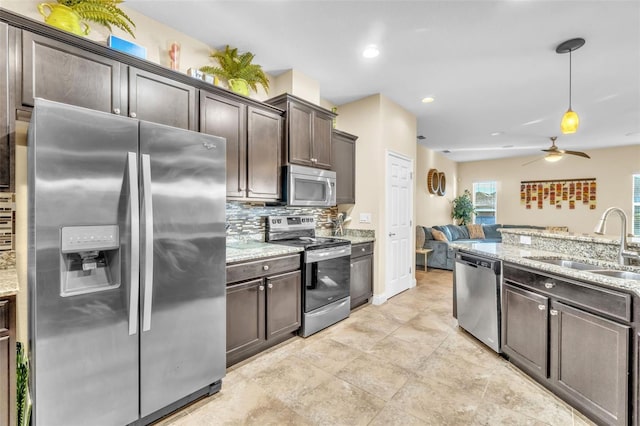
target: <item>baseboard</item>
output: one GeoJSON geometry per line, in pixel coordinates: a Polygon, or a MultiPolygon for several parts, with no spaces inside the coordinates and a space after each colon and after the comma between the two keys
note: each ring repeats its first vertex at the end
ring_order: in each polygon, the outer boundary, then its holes
{"type": "Polygon", "coordinates": [[[372,299],[372,304],[375,305],[380,305],[384,304],[387,300],[387,298],[385,294],[382,294],[378,295],[374,295],[372,299]]]}

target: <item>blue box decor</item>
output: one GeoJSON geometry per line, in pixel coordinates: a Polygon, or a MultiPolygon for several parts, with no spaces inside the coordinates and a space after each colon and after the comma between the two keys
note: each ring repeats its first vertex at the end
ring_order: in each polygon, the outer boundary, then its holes
{"type": "Polygon", "coordinates": [[[113,35],[109,35],[107,42],[108,47],[140,58],[145,59],[147,55],[146,48],[121,38],[117,37],[113,35]]]}

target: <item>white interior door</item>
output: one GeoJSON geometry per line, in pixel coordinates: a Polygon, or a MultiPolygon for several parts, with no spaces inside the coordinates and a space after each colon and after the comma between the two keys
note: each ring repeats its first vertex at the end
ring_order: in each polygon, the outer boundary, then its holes
{"type": "Polygon", "coordinates": [[[387,229],[386,235],[387,243],[386,283],[385,288],[386,298],[391,297],[409,288],[413,282],[412,275],[412,267],[413,253],[411,241],[413,189],[412,174],[413,165],[412,160],[394,153],[387,152],[386,205],[387,229]]]}

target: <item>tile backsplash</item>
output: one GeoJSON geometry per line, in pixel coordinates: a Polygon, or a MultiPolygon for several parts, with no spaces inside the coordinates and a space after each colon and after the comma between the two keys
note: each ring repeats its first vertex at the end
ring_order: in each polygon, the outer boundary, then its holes
{"type": "Polygon", "coordinates": [[[266,227],[266,216],[277,215],[312,215],[316,218],[317,229],[321,229],[332,230],[332,225],[331,220],[337,216],[337,207],[327,208],[317,208],[257,205],[246,202],[226,202],[226,222],[228,226],[227,232],[227,236],[232,237],[252,237],[252,239],[259,239],[263,241],[266,227]]]}

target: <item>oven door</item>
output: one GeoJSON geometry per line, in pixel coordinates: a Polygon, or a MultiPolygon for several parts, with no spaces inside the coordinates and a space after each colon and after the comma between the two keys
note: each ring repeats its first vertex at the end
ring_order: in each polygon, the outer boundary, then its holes
{"type": "MultiPolygon", "coordinates": [[[[304,297],[304,312],[307,313],[331,303],[349,296],[350,292],[350,246],[346,246],[340,250],[346,254],[324,260],[316,260],[308,261],[310,253],[315,256],[313,252],[306,252],[306,256],[304,275],[305,286],[304,297]]],[[[319,252],[318,255],[323,256],[319,252]]]]}

